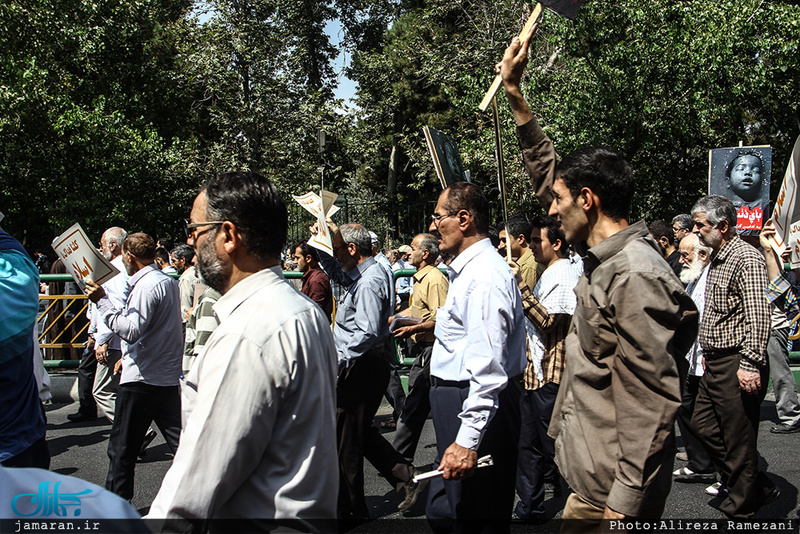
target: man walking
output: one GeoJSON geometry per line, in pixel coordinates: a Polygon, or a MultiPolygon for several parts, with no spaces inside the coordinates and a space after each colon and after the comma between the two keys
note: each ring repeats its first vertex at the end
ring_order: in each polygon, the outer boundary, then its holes
{"type": "Polygon", "coordinates": [[[149,235],[135,232],[125,239],[122,246],[123,263],[129,278],[130,293],[124,307],[120,309],[109,299],[103,287],[92,281],[87,282],[87,297],[98,305],[99,317],[109,329],[122,339],[122,357],[113,371],[121,374],[108,450],[110,462],[106,488],[129,500],[133,499],[135,462],[150,424],[155,421],[173,453],[177,448],[181,426],[179,380],[181,373],[182,333],[178,282],[155,267],[155,243],[149,235]]]}
{"type": "Polygon", "coordinates": [[[282,520],[292,520],[301,531],[328,530],[312,520],[334,518],[337,484],[334,404],[336,366],[333,339],[324,313],[314,302],[297,292],[283,277],[280,260],[287,233],[287,209],[275,186],[259,174],[244,172],[219,174],[207,182],[193,203],[188,241],[197,251],[197,267],[204,282],[223,295],[213,307],[220,321],[188,374],[184,386],[184,428],[178,452],[150,509],[150,517],[187,520],[198,528],[210,521],[212,531],[231,531],[231,525],[223,520],[243,520],[236,529],[263,533],[280,525],[282,520]]]}

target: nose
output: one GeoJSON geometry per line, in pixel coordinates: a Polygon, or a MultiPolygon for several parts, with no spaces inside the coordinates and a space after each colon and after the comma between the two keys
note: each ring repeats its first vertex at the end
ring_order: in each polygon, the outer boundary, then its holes
{"type": "Polygon", "coordinates": [[[438,229],[434,220],[431,220],[429,227],[429,232],[433,233],[437,231],[438,231],[438,229]]]}
{"type": "Polygon", "coordinates": [[[549,208],[548,215],[552,217],[556,217],[558,216],[558,212],[555,199],[553,199],[549,208]]]}

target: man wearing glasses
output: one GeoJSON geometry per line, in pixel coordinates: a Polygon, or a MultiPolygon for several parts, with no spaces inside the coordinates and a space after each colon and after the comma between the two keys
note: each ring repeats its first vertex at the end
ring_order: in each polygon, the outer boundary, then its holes
{"type": "Polygon", "coordinates": [[[439,197],[429,230],[438,237],[440,251],[456,256],[448,267],[450,284],[445,305],[438,310],[431,364],[431,386],[430,397],[437,444],[436,464],[444,477],[431,480],[426,515],[434,530],[454,530],[466,521],[477,530],[496,527],[510,521],[514,497],[519,418],[519,391],[511,382],[520,379],[525,367],[526,341],[521,295],[508,265],[492,246],[488,237],[489,209],[487,199],[475,184],[458,182],[446,189],[439,197]],[[494,467],[476,470],[478,458],[491,454],[494,467]]]}

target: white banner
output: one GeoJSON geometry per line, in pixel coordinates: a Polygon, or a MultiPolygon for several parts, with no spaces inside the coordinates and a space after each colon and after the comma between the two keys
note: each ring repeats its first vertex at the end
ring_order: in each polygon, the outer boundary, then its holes
{"type": "Polygon", "coordinates": [[[62,260],[68,272],[73,278],[83,292],[86,280],[92,280],[101,285],[115,276],[120,272],[109,261],[104,258],[92,244],[78,222],[52,241],[51,246],[62,260]]]}
{"type": "Polygon", "coordinates": [[[800,167],[800,135],[796,141],[772,215],[773,223],[776,231],[774,236],[771,240],[771,245],[779,256],[790,246],[791,251],[790,260],[791,268],[800,267],[800,245],[797,244],[800,237],[800,210],[797,205],[798,191],[798,171],[800,167]]]}

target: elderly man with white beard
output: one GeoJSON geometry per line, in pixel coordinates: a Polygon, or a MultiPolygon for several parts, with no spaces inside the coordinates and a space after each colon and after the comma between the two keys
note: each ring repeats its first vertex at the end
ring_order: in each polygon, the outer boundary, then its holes
{"type": "MultiPolygon", "coordinates": [[[[689,362],[689,370],[682,394],[682,403],[678,410],[676,419],[685,444],[685,454],[688,465],[673,472],[675,482],[695,482],[708,483],[716,481],[716,473],[713,462],[699,437],[690,424],[698,391],[698,386],[704,371],[702,363],[703,354],[697,338],[686,356],[689,362]]],[[[711,248],[700,244],[698,236],[689,232],[681,239],[679,247],[680,261],[682,268],[679,277],[682,283],[687,284],[686,290],[696,305],[701,319],[704,309],[706,281],[711,255],[711,248]]],[[[680,453],[677,459],[682,459],[680,453]]]]}

